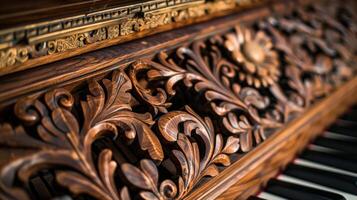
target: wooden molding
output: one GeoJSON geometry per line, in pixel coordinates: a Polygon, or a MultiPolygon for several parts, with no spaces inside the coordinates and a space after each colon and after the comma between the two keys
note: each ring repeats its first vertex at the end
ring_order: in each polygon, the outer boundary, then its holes
{"type": "Polygon", "coordinates": [[[100,11],[88,12],[68,17],[19,26],[0,30],[0,75],[11,73],[51,62],[86,52],[131,40],[170,29],[175,26],[181,26],[227,14],[254,6],[261,5],[265,0],[247,0],[237,1],[233,0],[215,1],[193,0],[178,1],[176,0],[154,0],[106,9],[100,11]]]}
{"type": "MultiPolygon", "coordinates": [[[[86,53],[82,55],[64,59],[58,62],[47,64],[30,70],[26,70],[2,76],[1,80],[0,95],[0,108],[16,101],[19,97],[31,94],[35,92],[47,90],[61,85],[65,85],[102,75],[114,69],[123,68],[137,59],[141,57],[154,56],[152,53],[174,48],[195,39],[207,37],[214,34],[219,34],[227,31],[237,24],[242,23],[246,23],[253,20],[257,20],[268,16],[272,12],[282,13],[289,11],[293,4],[276,3],[269,7],[260,7],[253,10],[249,10],[209,21],[210,22],[204,22],[179,29],[150,36],[130,42],[112,46],[102,49],[99,51],[86,53]]],[[[62,56],[56,56],[56,59],[62,59],[62,56]]],[[[68,54],[78,51],[74,50],[68,54]]]]}
{"type": "Polygon", "coordinates": [[[46,199],[68,195],[75,198],[116,199],[194,199],[238,197],[244,198],[253,193],[293,157],[307,142],[357,98],[353,92],[356,88],[356,28],[354,13],[349,10],[348,4],[341,5],[332,0],[329,4],[312,3],[292,6],[290,12],[278,12],[266,17],[271,9],[284,9],[277,6],[263,9],[258,13],[251,13],[249,20],[243,21],[235,15],[154,37],[157,41],[148,41],[148,48],[144,48],[143,40],[116,46],[53,64],[51,68],[32,69],[1,78],[0,99],[1,104],[0,127],[0,199],[46,199]],[[186,30],[188,35],[176,37],[186,30]],[[272,155],[277,155],[269,162],[265,162],[272,155]],[[296,141],[294,148],[286,145],[296,141]],[[128,47],[118,53],[122,46],[128,47]],[[305,134],[308,129],[314,134],[305,134]],[[278,154],[280,149],[287,153],[278,154]]]}

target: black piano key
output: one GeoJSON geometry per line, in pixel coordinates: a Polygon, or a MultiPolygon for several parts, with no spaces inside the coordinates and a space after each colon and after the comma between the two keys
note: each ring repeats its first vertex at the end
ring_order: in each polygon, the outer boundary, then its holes
{"type": "Polygon", "coordinates": [[[266,200],[266,199],[255,196],[251,196],[246,200],[266,200]]]}
{"type": "Polygon", "coordinates": [[[357,165],[355,161],[346,159],[340,158],[324,152],[315,151],[315,150],[306,149],[300,156],[300,158],[307,160],[325,165],[326,165],[340,169],[357,173],[357,165]]]}
{"type": "Polygon", "coordinates": [[[350,110],[357,111],[357,104],[355,104],[351,106],[350,109],[350,110]]]}
{"type": "Polygon", "coordinates": [[[349,136],[357,138],[357,125],[356,127],[348,126],[342,126],[335,124],[331,126],[328,129],[328,131],[338,134],[349,136]]]}
{"type": "Polygon", "coordinates": [[[342,191],[353,194],[357,194],[357,177],[355,177],[343,174],[336,173],[318,169],[313,168],[299,165],[292,164],[288,166],[284,172],[286,175],[294,177],[321,185],[336,189],[342,191]]]}
{"type": "Polygon", "coordinates": [[[345,135],[338,133],[332,132],[326,131],[328,132],[324,132],[324,133],[321,137],[327,138],[334,139],[341,141],[345,141],[357,144],[357,137],[353,137],[346,135],[345,135]]]}
{"type": "Polygon", "coordinates": [[[352,141],[344,141],[336,139],[322,137],[318,137],[313,143],[315,145],[324,147],[328,148],[333,149],[344,152],[348,154],[357,155],[357,143],[352,141]]]}
{"type": "Polygon", "coordinates": [[[346,113],[339,117],[341,119],[349,121],[357,121],[357,112],[353,111],[350,111],[346,113]]]}
{"type": "MultiPolygon", "coordinates": [[[[347,160],[351,163],[353,163],[357,164],[357,155],[355,154],[351,154],[336,150],[332,149],[327,149],[321,150],[316,149],[316,151],[321,152],[325,154],[330,156],[331,157],[337,158],[341,160],[347,160]]],[[[311,146],[311,150],[315,150],[316,147],[321,147],[314,145],[316,146],[311,146]]]]}
{"type": "Polygon", "coordinates": [[[337,119],[332,125],[333,126],[337,126],[335,127],[340,128],[351,129],[356,130],[357,126],[357,121],[349,121],[341,119],[337,119]]]}
{"type": "Polygon", "coordinates": [[[334,193],[327,191],[317,189],[300,185],[288,182],[275,179],[271,179],[268,183],[265,191],[269,192],[269,193],[293,200],[305,200],[309,199],[320,200],[345,200],[345,199],[342,195],[334,193]]]}

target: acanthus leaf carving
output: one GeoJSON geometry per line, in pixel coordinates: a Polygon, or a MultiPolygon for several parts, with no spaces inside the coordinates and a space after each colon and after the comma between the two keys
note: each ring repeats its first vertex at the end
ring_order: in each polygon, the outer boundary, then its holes
{"type": "MultiPolygon", "coordinates": [[[[23,98],[15,102],[13,115],[19,120],[0,122],[0,146],[20,151],[25,150],[24,154],[9,158],[10,162],[0,167],[0,199],[34,199],[31,183],[33,177],[41,176],[44,170],[50,170],[54,177],[54,181],[72,197],[92,197],[96,199],[182,199],[201,183],[203,178],[216,176],[234,161],[236,156],[248,152],[269,137],[287,122],[293,119],[318,99],[326,95],[354,74],[355,70],[351,67],[355,62],[353,41],[357,30],[355,25],[339,15],[334,19],[319,7],[305,9],[298,7],[293,15],[269,17],[254,23],[239,24],[224,32],[189,41],[176,48],[160,52],[156,55],[137,60],[129,65],[106,74],[101,78],[93,78],[72,91],[65,88],[57,88],[44,93],[23,98]]],[[[154,27],[156,24],[141,24],[154,27]]]]}
{"type": "Polygon", "coordinates": [[[123,164],[122,169],[126,178],[130,183],[144,191],[140,192],[140,196],[145,199],[179,199],[185,195],[205,176],[216,176],[219,172],[216,165],[220,165],[227,166],[231,164],[230,159],[228,155],[235,153],[239,147],[239,139],[232,136],[228,139],[225,146],[221,134],[214,135],[213,125],[209,118],[202,118],[195,113],[190,107],[185,107],[186,111],[176,111],[170,112],[160,117],[158,124],[160,132],[167,142],[177,144],[178,148],[171,148],[173,158],[178,164],[180,175],[176,183],[171,180],[165,180],[158,185],[158,173],[157,168],[151,160],[140,160],[140,169],[130,164],[123,164]],[[204,149],[199,148],[199,142],[202,142],[204,149]],[[197,137],[201,138],[199,141],[197,137]],[[199,151],[204,150],[204,152],[199,151]]]}
{"type": "MultiPolygon", "coordinates": [[[[127,191],[125,187],[118,193],[113,178],[117,163],[112,160],[112,151],[108,149],[101,150],[97,165],[92,158],[92,144],[98,139],[109,133],[115,138],[118,134],[118,128],[123,128],[124,135],[134,138],[138,136],[142,150],[147,151],[153,160],[163,160],[163,152],[159,141],[149,127],[153,122],[149,114],[133,113],[129,104],[131,96],[126,92],[132,88],[129,79],[122,71],[115,71],[111,80],[103,79],[104,89],[96,80],[89,83],[90,94],[85,101],[81,102],[84,118],[83,126],[81,128],[77,118],[70,112],[73,104],[73,98],[70,93],[62,89],[51,91],[45,94],[45,104],[37,100],[29,100],[19,101],[16,107],[16,113],[27,117],[22,119],[36,125],[35,129],[39,138],[35,139],[28,134],[22,126],[14,128],[8,124],[4,124],[1,129],[7,139],[12,139],[12,141],[0,140],[2,145],[21,147],[32,147],[38,149],[38,153],[25,157],[6,166],[2,171],[1,180],[6,182],[1,184],[3,189],[10,188],[16,178],[14,174],[18,173],[20,180],[24,183],[28,182],[31,175],[42,167],[55,165],[67,167],[72,170],[58,170],[57,181],[64,187],[75,185],[69,189],[75,194],[86,193],[99,199],[120,199],[120,196],[128,197],[127,191]],[[7,174],[13,174],[10,178],[7,174]]],[[[18,193],[25,199],[26,193],[18,193]]],[[[18,194],[8,194],[16,196],[18,194]]]]}
{"type": "MultiPolygon", "coordinates": [[[[239,68],[223,57],[219,50],[219,46],[215,43],[222,43],[223,39],[218,37],[212,39],[209,47],[202,41],[197,41],[192,44],[192,49],[185,47],[177,48],[176,54],[180,61],[176,62],[163,51],[158,56],[159,62],[155,62],[150,60],[142,60],[134,64],[131,77],[138,92],[145,100],[159,109],[164,107],[165,109],[171,105],[160,103],[155,97],[151,96],[152,91],[139,83],[143,82],[136,79],[139,72],[143,69],[145,69],[148,82],[166,78],[164,87],[165,91],[162,87],[158,89],[161,95],[161,102],[164,102],[168,97],[166,96],[175,94],[175,84],[182,81],[186,87],[193,87],[197,93],[203,93],[205,99],[209,102],[214,113],[223,118],[222,122],[225,127],[230,133],[243,135],[240,141],[246,143],[240,146],[246,151],[249,151],[253,145],[252,135],[255,128],[259,126],[259,129],[269,128],[278,128],[281,124],[272,118],[266,118],[258,115],[257,109],[264,110],[269,104],[269,100],[261,95],[255,88],[249,87],[242,88],[238,83],[231,82],[237,74],[239,68]],[[245,113],[249,119],[240,121],[238,116],[235,116],[236,111],[241,111],[245,113]],[[201,54],[206,48],[211,50],[209,55],[201,54]],[[245,123],[247,127],[241,128],[238,124],[245,123]],[[178,63],[185,63],[185,67],[179,67],[178,63]],[[211,64],[208,60],[212,60],[211,64]]],[[[260,137],[266,137],[255,134],[258,138],[255,139],[256,142],[261,141],[260,137]]]]}

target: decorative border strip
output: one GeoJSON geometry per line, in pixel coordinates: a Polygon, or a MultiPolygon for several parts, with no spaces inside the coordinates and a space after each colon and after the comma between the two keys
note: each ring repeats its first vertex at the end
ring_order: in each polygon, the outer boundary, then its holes
{"type": "Polygon", "coordinates": [[[112,40],[121,37],[125,37],[141,31],[153,29],[161,26],[178,22],[184,22],[191,19],[195,19],[222,11],[235,9],[241,7],[256,5],[265,0],[239,0],[241,1],[229,0],[206,2],[203,0],[157,0],[148,2],[86,14],[68,18],[25,26],[0,31],[0,74],[9,73],[15,71],[18,67],[26,62],[37,58],[64,52],[75,49],[82,48],[90,44],[102,41],[112,40]]]}
{"type": "Polygon", "coordinates": [[[156,12],[161,10],[165,8],[169,8],[185,6],[191,6],[202,3],[204,0],[184,0],[180,1],[168,0],[154,0],[156,1],[151,1],[132,5],[104,10],[102,11],[79,15],[71,17],[60,19],[19,27],[2,30],[0,32],[0,39],[1,43],[10,43],[17,42],[25,38],[27,39],[52,33],[78,27],[82,27],[84,26],[116,19],[131,18],[141,12],[156,12]]]}

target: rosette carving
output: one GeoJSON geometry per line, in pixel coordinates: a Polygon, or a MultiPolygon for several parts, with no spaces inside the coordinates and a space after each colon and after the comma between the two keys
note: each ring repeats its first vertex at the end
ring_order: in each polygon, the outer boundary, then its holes
{"type": "Polygon", "coordinates": [[[276,51],[272,49],[273,45],[271,39],[262,31],[257,32],[259,33],[254,34],[251,29],[243,28],[239,26],[236,26],[235,33],[231,33],[226,35],[225,47],[229,50],[233,59],[237,62],[238,66],[242,69],[239,74],[239,79],[246,82],[250,86],[254,85],[256,88],[263,87],[267,87],[272,84],[277,82],[280,75],[279,63],[278,59],[278,55],[276,51]]]}

